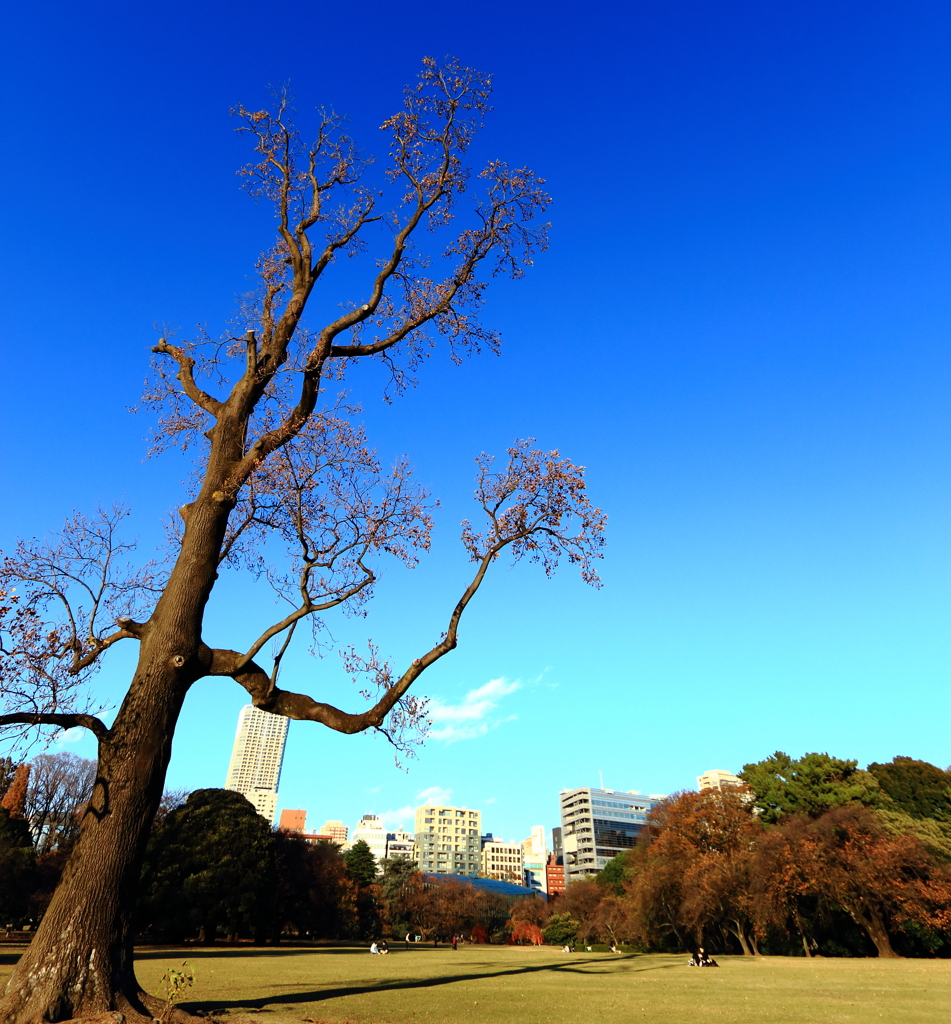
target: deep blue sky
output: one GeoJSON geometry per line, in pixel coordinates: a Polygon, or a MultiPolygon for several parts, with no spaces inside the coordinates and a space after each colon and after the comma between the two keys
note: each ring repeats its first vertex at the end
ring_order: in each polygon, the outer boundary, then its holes
{"type": "MultiPolygon", "coordinates": [[[[272,221],[240,191],[234,172],[249,156],[227,113],[232,105],[265,106],[270,85],[290,81],[302,112],[320,103],[350,114],[352,132],[368,151],[385,152],[379,125],[397,106],[423,55],[449,55],[495,74],[495,110],[475,150],[543,173],[554,196],[552,246],[523,282],[493,285],[485,319],[504,334],[504,353],[453,367],[442,351],[423,370],[417,390],[387,408],[371,373],[357,380],[368,429],[386,459],[405,450],[443,503],[433,555],[415,573],[389,572],[369,620],[334,627],[341,641],[373,638],[400,664],[435,639],[468,571],[454,536],[471,492],[472,456],[530,434],[588,466],[592,496],[611,516],[603,590],[594,593],[566,570],[550,583],[528,566],[496,572],[465,627],[460,648],[424,681],[422,690],[486,731],[478,738],[430,742],[404,775],[379,737],[342,738],[297,722],[291,726],[281,805],[307,807],[311,823],[409,807],[430,786],[485,812],[485,827],[512,840],[557,823],[557,789],[592,784],[670,793],[712,766],[734,770],[775,750],[824,750],[865,763],[904,754],[949,764],[949,691],[949,128],[951,13],[945,3],[710,3],[258,5],[231,3],[48,5],[4,14],[1,71],[7,114],[2,196],[5,486],[0,542],[55,528],[70,510],[126,497],[145,548],[156,538],[159,518],[181,502],[184,466],[171,457],[143,463],[148,419],[132,416],[158,322],[221,333],[258,252],[271,243],[272,221]]],[[[195,687],[176,740],[170,786],[222,785],[243,691],[217,679],[195,687]]],[[[209,619],[208,643],[239,647],[272,610],[238,581],[226,580],[209,619]]],[[[356,706],[333,656],[311,666],[302,655],[284,682],[356,706]]],[[[102,692],[117,698],[135,652],[119,650],[100,677],[102,692]]]]}

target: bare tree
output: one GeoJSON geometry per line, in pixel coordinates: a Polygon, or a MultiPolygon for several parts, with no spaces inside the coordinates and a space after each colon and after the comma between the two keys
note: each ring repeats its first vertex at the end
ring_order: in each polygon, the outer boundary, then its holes
{"type": "Polygon", "coordinates": [[[79,813],[91,796],[96,776],[96,762],[65,752],[53,754],[41,754],[31,760],[24,815],[27,820],[37,853],[46,853],[58,847],[69,846],[78,832],[79,813]]]}
{"type": "Polygon", "coordinates": [[[196,488],[181,507],[170,567],[127,567],[127,548],[119,539],[122,509],[74,518],[58,538],[18,547],[0,573],[3,706],[0,727],[87,727],[100,742],[97,779],[81,823],[79,838],[41,926],[7,986],[0,1017],[11,1024],[35,1024],[120,1011],[130,1020],[150,1017],[164,1004],[140,990],[133,968],[131,921],[144,845],[161,800],[175,726],[188,688],[206,676],[231,676],[261,709],[349,734],[377,728],[404,750],[425,732],[425,702],[409,690],[423,671],[457,646],[459,622],[491,564],[504,554],[540,562],[549,574],[563,555],[593,584],[605,517],[587,501],[582,470],[560,456],[517,441],[503,466],[480,457],[477,494],[482,524],[464,524],[463,539],[474,575],[450,611],[444,633],[400,673],[371,653],[348,655],[350,670],[369,675],[365,707],[351,712],[277,685],[281,659],[302,621],[319,631],[329,609],[359,607],[371,594],[383,555],[412,565],[429,544],[432,504],[403,460],[385,472],[352,419],[355,409],[342,393],[349,366],[364,359],[380,359],[388,370],[391,393],[406,387],[435,338],[441,338],[454,358],[499,342],[477,319],[489,275],[519,276],[545,242],[545,226],[535,223],[549,201],[533,173],[493,160],[472,180],[463,160],[488,106],[489,78],[451,61],[441,66],[428,58],[401,111],[383,124],[392,139],[387,179],[378,189],[365,184],[367,167],[335,115],[323,113],[314,143],[307,144],[292,123],[287,97],[278,95],[273,111],[233,111],[258,156],[244,172],[250,192],[274,204],[279,237],[257,264],[259,287],[240,309],[242,339],[159,340],[147,403],[160,414],[156,446],[180,445],[197,453],[196,488]],[[203,636],[204,608],[225,564],[248,568],[269,582],[284,601],[284,612],[239,651],[212,647],[203,636]],[[116,642],[138,643],[138,666],[113,723],[107,729],[82,687],[85,677],[116,642]],[[302,319],[315,286],[346,254],[367,270],[363,296],[326,321],[302,319]],[[477,194],[464,229],[453,232],[452,221],[467,194],[477,194]],[[419,244],[429,238],[446,270],[429,276],[433,259],[419,244]],[[287,562],[266,560],[277,540],[288,546],[287,562]],[[267,645],[277,645],[270,666],[262,660],[267,645]]]}

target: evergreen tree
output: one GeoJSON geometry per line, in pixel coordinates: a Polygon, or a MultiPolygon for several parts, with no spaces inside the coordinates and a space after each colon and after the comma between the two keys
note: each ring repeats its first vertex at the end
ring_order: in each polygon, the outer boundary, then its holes
{"type": "Polygon", "coordinates": [[[627,851],[623,851],[612,858],[596,876],[596,882],[604,889],[612,891],[615,895],[620,896],[624,891],[624,882],[630,877],[631,871],[628,865],[627,851]]]}
{"type": "Polygon", "coordinates": [[[890,764],[871,763],[867,769],[878,781],[882,788],[900,810],[914,818],[930,818],[943,822],[951,822],[951,773],[925,761],[918,760],[905,756],[896,756],[890,764]]]}
{"type": "Polygon", "coordinates": [[[873,774],[857,768],[857,761],[835,758],[826,753],[808,753],[796,760],[783,752],[778,751],[770,757],[758,762],[745,765],[739,775],[752,789],[756,806],[764,823],[775,824],[786,814],[798,812],[817,817],[834,807],[858,804],[875,807],[888,807],[892,803],[873,774]]]}
{"type": "Polygon", "coordinates": [[[386,910],[390,930],[397,935],[405,934],[414,927],[414,911],[417,905],[422,887],[422,877],[419,872],[417,861],[408,858],[392,857],[381,861],[382,870],[381,897],[386,910]]]}
{"type": "Polygon", "coordinates": [[[365,840],[358,840],[344,853],[343,857],[348,876],[359,886],[366,886],[376,882],[378,873],[376,860],[365,840]]]}
{"type": "Polygon", "coordinates": [[[580,925],[578,921],[573,918],[570,913],[552,914],[542,933],[546,941],[559,945],[571,944],[575,941],[580,925]]]}
{"type": "Polygon", "coordinates": [[[223,789],[196,790],[182,806],[156,825],[148,847],[142,877],[142,896],[139,909],[140,927],[174,938],[197,934],[201,941],[214,942],[219,926],[229,935],[255,933],[264,919],[271,886],[272,836],[269,824],[242,795],[223,789]]]}

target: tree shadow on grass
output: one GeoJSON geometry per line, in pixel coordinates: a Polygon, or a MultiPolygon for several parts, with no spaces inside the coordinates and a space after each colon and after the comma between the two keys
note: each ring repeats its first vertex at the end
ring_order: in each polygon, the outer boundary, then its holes
{"type": "Polygon", "coordinates": [[[355,948],[285,947],[223,947],[207,946],[203,947],[171,946],[147,949],[135,948],[135,961],[139,962],[148,960],[177,959],[195,960],[208,958],[221,959],[248,957],[283,957],[316,954],[324,955],[366,953],[362,947],[355,948]]]}
{"type": "MultiPolygon", "coordinates": [[[[517,968],[471,973],[461,973],[430,978],[393,980],[363,985],[302,992],[291,992],[257,999],[229,1001],[221,1000],[211,1000],[182,1003],[181,1008],[190,1012],[201,1011],[211,1012],[229,1009],[263,1010],[270,1005],[279,1005],[321,1002],[346,996],[392,991],[432,988],[467,981],[476,981],[494,978],[548,972],[575,974],[591,973],[584,968],[598,964],[618,964],[618,958],[614,956],[596,959],[575,960],[560,964],[529,965],[517,968]]],[[[644,971],[652,971],[677,967],[680,963],[668,963],[635,968],[644,971]]]]}

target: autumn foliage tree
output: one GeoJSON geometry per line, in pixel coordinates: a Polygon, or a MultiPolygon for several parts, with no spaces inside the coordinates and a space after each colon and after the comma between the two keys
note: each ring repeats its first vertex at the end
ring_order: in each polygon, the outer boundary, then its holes
{"type": "Polygon", "coordinates": [[[647,838],[633,863],[634,869],[629,888],[638,911],[640,937],[649,943],[673,934],[683,949],[689,939],[700,945],[722,932],[734,936],[743,952],[751,955],[757,950],[750,888],[753,852],[764,830],[742,792],[710,790],[701,792],[685,792],[665,801],[650,811],[647,838]]]}
{"type": "Polygon", "coordinates": [[[881,957],[896,957],[892,938],[896,931],[909,923],[946,930],[951,922],[947,871],[940,868],[919,841],[913,835],[893,836],[888,834],[874,814],[862,806],[836,807],[815,819],[786,823],[786,829],[795,833],[796,854],[805,865],[803,891],[841,908],[865,931],[881,957]]]}
{"type": "Polygon", "coordinates": [[[429,544],[433,504],[403,459],[384,470],[356,422],[357,403],[346,391],[353,364],[375,359],[386,368],[391,396],[408,386],[420,361],[438,341],[457,360],[467,353],[498,349],[498,337],[478,320],[488,281],[496,273],[519,277],[546,243],[543,181],[529,171],[492,159],[473,178],[466,155],[488,109],[489,77],[453,62],[426,60],[400,111],[382,125],[391,140],[386,178],[377,182],[336,114],[322,114],[312,143],[295,128],[287,97],[279,94],[268,111],[237,107],[234,117],[256,153],[243,175],[250,193],[275,209],[277,234],[257,263],[257,287],[238,312],[239,328],[223,338],[160,336],[144,404],[158,415],[155,448],[180,447],[195,454],[195,487],[178,500],[169,562],[141,564],[123,534],[125,508],[73,516],[58,535],[16,545],[0,567],[0,725],[8,730],[86,727],[98,740],[97,778],[60,886],[5,991],[0,1016],[10,1024],[39,1024],[119,1010],[130,1020],[151,1019],[165,1004],[141,990],[133,969],[133,914],[143,853],[162,793],[177,720],[190,687],[206,677],[230,677],[262,711],[321,724],[345,734],[381,729],[400,750],[415,742],[425,724],[425,701],[410,690],[425,670],[456,647],[461,618],[493,563],[503,556],[539,562],[549,574],[564,556],[593,584],[605,517],[588,502],[582,470],[559,454],[516,441],[502,461],[479,457],[476,495],[480,520],[463,524],[463,545],[474,569],[435,641],[399,672],[372,651],[348,657],[350,671],[366,679],[366,704],[351,712],[280,685],[280,665],[289,645],[308,623],[320,635],[323,617],[333,609],[359,609],[371,595],[382,558],[393,557],[412,567],[429,544]],[[205,608],[226,567],[249,570],[274,588],[284,607],[237,651],[217,646],[205,630],[205,608]],[[105,724],[85,683],[111,649],[120,642],[138,645],[137,666],[111,727],[105,724]],[[354,294],[353,276],[366,272],[359,296],[322,320],[312,296],[351,255],[347,292],[354,294]],[[269,560],[280,544],[288,558],[269,560]]]}

